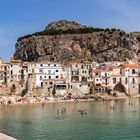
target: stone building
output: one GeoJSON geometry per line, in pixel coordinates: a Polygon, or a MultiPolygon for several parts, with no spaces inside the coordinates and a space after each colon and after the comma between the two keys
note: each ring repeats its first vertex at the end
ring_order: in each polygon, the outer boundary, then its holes
{"type": "Polygon", "coordinates": [[[28,72],[28,63],[24,62],[24,63],[20,61],[16,60],[11,60],[9,63],[7,71],[7,85],[10,89],[10,92],[14,94],[19,94],[23,91],[21,90],[27,89],[28,72]]]}
{"type": "Polygon", "coordinates": [[[106,68],[103,68],[108,70],[104,70],[98,69],[102,67],[100,67],[93,70],[94,87],[94,91],[97,92],[104,92],[104,91],[112,94],[116,94],[119,96],[124,94],[125,95],[131,96],[132,95],[139,94],[140,92],[140,85],[139,81],[140,77],[140,66],[137,64],[124,64],[124,63],[120,65],[109,65],[104,67],[106,68]]]}
{"type": "Polygon", "coordinates": [[[86,94],[92,93],[92,71],[91,73],[92,67],[92,63],[88,62],[81,62],[83,63],[75,62],[71,62],[67,64],[68,70],[69,87],[68,89],[69,93],[70,93],[74,96],[82,96],[86,94]]]}

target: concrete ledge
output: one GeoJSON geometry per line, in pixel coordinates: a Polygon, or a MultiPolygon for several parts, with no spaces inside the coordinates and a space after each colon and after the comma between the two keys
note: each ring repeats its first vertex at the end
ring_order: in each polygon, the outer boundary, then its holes
{"type": "Polygon", "coordinates": [[[11,137],[4,134],[0,133],[0,140],[18,140],[16,139],[11,137]]]}

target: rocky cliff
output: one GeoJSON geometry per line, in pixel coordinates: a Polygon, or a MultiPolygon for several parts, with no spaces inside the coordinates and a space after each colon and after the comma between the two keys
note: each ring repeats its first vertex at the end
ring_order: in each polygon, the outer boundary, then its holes
{"type": "Polygon", "coordinates": [[[16,51],[14,54],[14,59],[19,60],[19,59],[25,61],[43,61],[47,60],[48,61],[65,62],[69,60],[90,60],[97,61],[101,62],[114,60],[121,61],[131,60],[140,62],[140,33],[137,32],[133,33],[125,33],[124,31],[117,29],[102,29],[85,26],[79,24],[73,21],[71,22],[63,20],[62,21],[50,23],[45,29],[44,31],[32,34],[19,38],[16,44],[16,51]]]}

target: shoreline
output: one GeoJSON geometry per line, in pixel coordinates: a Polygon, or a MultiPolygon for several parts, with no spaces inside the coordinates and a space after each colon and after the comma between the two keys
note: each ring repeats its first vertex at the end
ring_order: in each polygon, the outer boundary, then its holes
{"type": "Polygon", "coordinates": [[[96,100],[94,99],[78,99],[76,102],[74,99],[66,100],[61,100],[63,99],[58,100],[60,99],[56,100],[44,101],[38,102],[40,101],[36,102],[18,102],[6,105],[7,104],[0,104],[3,106],[8,106],[23,105],[27,105],[40,104],[44,105],[45,104],[63,103],[71,103],[86,102],[97,102],[112,101],[116,101],[114,100],[118,101],[123,99],[127,99],[140,98],[140,95],[137,95],[133,96],[130,97],[128,96],[114,97],[108,97],[105,99],[96,100]]]}

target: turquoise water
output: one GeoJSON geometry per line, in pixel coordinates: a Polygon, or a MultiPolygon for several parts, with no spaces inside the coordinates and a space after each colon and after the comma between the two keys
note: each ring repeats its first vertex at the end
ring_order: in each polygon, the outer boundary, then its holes
{"type": "Polygon", "coordinates": [[[35,104],[33,105],[21,105],[9,107],[0,107],[0,132],[7,134],[16,138],[20,140],[140,140],[140,99],[131,99],[130,101],[133,105],[129,105],[129,99],[123,99],[119,101],[94,102],[65,103],[45,104],[44,108],[40,105],[35,104]],[[57,115],[57,108],[67,107],[67,112],[62,115],[57,115]],[[82,108],[87,110],[87,114],[82,115],[77,111],[82,108]],[[115,104],[115,109],[110,109],[110,105],[115,104]]]}

